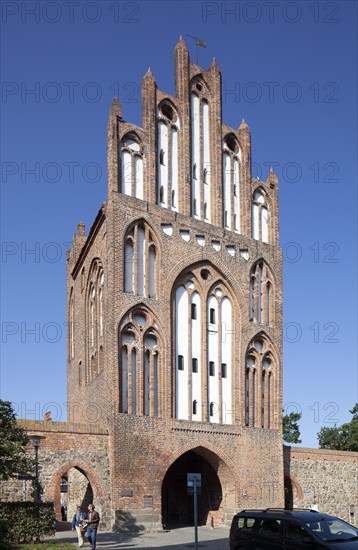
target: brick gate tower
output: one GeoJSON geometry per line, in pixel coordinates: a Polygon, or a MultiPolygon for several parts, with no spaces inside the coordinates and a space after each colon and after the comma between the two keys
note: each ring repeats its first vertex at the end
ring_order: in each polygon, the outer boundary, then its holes
{"type": "Polygon", "coordinates": [[[283,506],[282,407],[282,258],[279,243],[278,208],[278,179],[271,169],[265,182],[252,178],[250,130],[244,119],[237,130],[222,123],[221,73],[215,59],[206,71],[192,62],[182,37],[175,47],[175,97],[159,89],[150,68],[142,81],[142,127],[124,121],[118,99],[113,99],[108,120],[108,195],[87,235],[81,222],[67,258],[68,350],[68,421],[82,422],[85,409],[87,419],[108,429],[110,436],[110,500],[114,522],[118,527],[130,523],[173,526],[192,522],[192,497],[186,495],[186,476],[188,472],[202,473],[202,493],[199,499],[199,519],[201,523],[227,524],[235,508],[283,506]]]}

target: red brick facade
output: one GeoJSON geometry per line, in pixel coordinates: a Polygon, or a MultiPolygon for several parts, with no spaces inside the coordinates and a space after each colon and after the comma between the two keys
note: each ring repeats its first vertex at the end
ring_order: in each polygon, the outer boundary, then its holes
{"type": "MultiPolygon", "coordinates": [[[[114,99],[109,113],[108,132],[108,196],[86,237],[81,223],[67,257],[67,273],[69,332],[68,355],[68,416],[70,422],[83,422],[83,410],[87,420],[109,429],[110,491],[112,508],[120,516],[125,510],[141,523],[160,525],[166,515],[169,521],[186,521],[183,504],[176,511],[170,503],[170,493],[175,488],[174,475],[166,474],[171,466],[186,453],[188,472],[194,466],[216,480],[214,495],[207,486],[203,499],[202,521],[226,522],[236,508],[244,506],[283,506],[282,440],[281,435],[282,388],[282,265],[278,225],[278,181],[272,170],[265,182],[252,179],[250,131],[244,120],[237,130],[224,125],[221,118],[221,72],[214,59],[207,71],[190,62],[186,44],[181,38],[175,48],[176,97],[159,90],[150,69],[142,80],[142,129],[124,120],[118,100],[114,99]],[[230,378],[231,422],[225,425],[221,408],[218,423],[210,422],[211,411],[208,400],[209,375],[205,367],[201,379],[201,422],[176,419],[176,395],[175,289],[189,279],[194,281],[203,296],[224,291],[231,303],[233,360],[230,378]],[[198,179],[210,176],[210,192],[200,183],[210,205],[210,223],[204,220],[206,206],[200,201],[198,217],[193,215],[191,103],[189,96],[194,93],[207,106],[210,142],[206,151],[210,159],[209,170],[202,168],[198,179]],[[162,190],[158,188],[159,175],[158,112],[169,129],[176,127],[178,157],[178,188],[171,191],[172,206],[161,207],[162,190]],[[126,291],[126,253],[137,246],[142,233],[145,259],[155,250],[155,275],[144,264],[144,285],[155,276],[151,289],[141,290],[138,276],[132,289],[126,291]],[[223,175],[223,143],[227,143],[227,152],[240,151],[239,200],[234,189],[224,207],[230,212],[224,216],[223,175]],[[126,193],[121,153],[125,146],[128,138],[127,159],[142,158],[143,174],[141,199],[126,193]],[[264,197],[268,211],[267,242],[252,237],[252,216],[254,196],[257,189],[264,197]],[[123,390],[122,342],[129,336],[144,342],[135,351],[139,369],[134,380],[128,366],[127,394],[123,390]],[[265,307],[255,269],[259,264],[262,278],[270,279],[270,304],[265,307]],[[148,351],[148,384],[142,374],[147,337],[155,340],[155,352],[148,351]],[[265,384],[271,385],[264,398],[264,377],[259,366],[265,353],[268,358],[265,384]],[[240,214],[240,232],[227,227],[234,220],[234,201],[240,214]],[[250,300],[260,301],[260,319],[250,314],[250,300]],[[138,314],[144,327],[135,326],[138,314]],[[267,307],[266,318],[261,320],[261,311],[267,307]],[[253,365],[246,363],[250,355],[253,365]]],[[[128,270],[139,271],[139,254],[133,253],[128,270]]],[[[208,338],[202,344],[200,361],[206,366],[208,338]]],[[[189,373],[188,392],[192,391],[192,377],[189,373]]],[[[204,133],[197,149],[203,150],[204,133]]],[[[186,504],[185,489],[181,497],[186,504]]]]}

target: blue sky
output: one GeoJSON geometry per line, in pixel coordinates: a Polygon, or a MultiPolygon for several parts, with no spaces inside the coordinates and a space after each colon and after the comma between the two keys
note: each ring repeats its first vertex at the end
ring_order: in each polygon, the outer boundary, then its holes
{"type": "Polygon", "coordinates": [[[161,89],[174,93],[174,70],[173,49],[180,35],[186,39],[193,62],[196,57],[195,43],[186,34],[206,39],[208,48],[198,48],[199,64],[206,69],[214,56],[221,68],[223,83],[223,122],[237,128],[244,117],[252,131],[253,175],[265,178],[272,163],[279,177],[281,245],[284,253],[284,402],[286,412],[302,411],[301,430],[303,446],[317,446],[316,434],[323,425],[330,426],[351,420],[349,412],[357,398],[357,3],[349,1],[241,2],[159,2],[79,1],[1,2],[2,39],[1,150],[1,207],[2,211],[1,302],[2,348],[0,382],[0,397],[12,401],[20,417],[39,418],[50,408],[54,420],[66,420],[66,331],[65,254],[80,219],[88,230],[102,202],[106,200],[106,130],[108,110],[114,93],[119,96],[125,119],[141,125],[140,85],[149,65],[161,89]]]}

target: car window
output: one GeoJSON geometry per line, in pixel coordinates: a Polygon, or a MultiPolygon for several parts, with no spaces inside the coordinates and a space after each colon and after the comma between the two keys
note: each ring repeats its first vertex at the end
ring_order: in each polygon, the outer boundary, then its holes
{"type": "Polygon", "coordinates": [[[286,538],[291,541],[296,541],[294,542],[302,543],[304,542],[304,538],[310,537],[311,538],[309,534],[302,526],[297,523],[293,521],[287,521],[287,523],[286,538]]]}
{"type": "Polygon", "coordinates": [[[240,517],[238,523],[238,525],[239,529],[243,529],[245,531],[251,531],[253,528],[255,524],[255,520],[254,518],[244,517],[240,517]]]}
{"type": "Polygon", "coordinates": [[[258,528],[259,533],[265,536],[265,537],[274,538],[279,538],[280,536],[281,520],[277,519],[269,519],[264,518],[266,519],[261,519],[258,528]]]}
{"type": "Polygon", "coordinates": [[[323,519],[315,521],[306,522],[307,527],[317,536],[321,539],[325,541],[332,541],[347,540],[357,538],[358,534],[358,530],[353,526],[337,518],[333,518],[331,519],[323,519]]]}

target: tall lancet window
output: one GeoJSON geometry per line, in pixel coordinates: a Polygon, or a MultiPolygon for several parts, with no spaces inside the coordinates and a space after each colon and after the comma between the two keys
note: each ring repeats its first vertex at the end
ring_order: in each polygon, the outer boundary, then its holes
{"type": "Polygon", "coordinates": [[[230,424],[233,422],[232,410],[232,335],[233,331],[232,316],[232,306],[229,297],[225,295],[225,289],[219,285],[209,296],[207,302],[207,333],[208,379],[208,403],[215,403],[211,414],[209,414],[209,421],[230,424]]]}
{"type": "Polygon", "coordinates": [[[144,196],[143,171],[143,161],[141,148],[139,140],[136,135],[128,134],[121,140],[120,147],[121,173],[121,192],[123,193],[143,200],[144,196]]]}
{"type": "Polygon", "coordinates": [[[154,240],[152,231],[145,222],[138,222],[128,231],[125,237],[124,254],[124,291],[151,298],[155,298],[157,294],[158,276],[157,246],[154,240]]]}
{"type": "Polygon", "coordinates": [[[99,290],[99,336],[103,338],[103,295],[104,279],[104,275],[102,271],[99,276],[99,284],[98,282],[99,290]]]}
{"type": "Polygon", "coordinates": [[[211,178],[210,167],[210,110],[207,98],[208,93],[206,85],[202,79],[197,77],[192,81],[191,90],[191,181],[192,203],[191,208],[193,217],[211,222],[211,189],[210,182],[211,178]]]}
{"type": "Polygon", "coordinates": [[[250,273],[250,321],[262,324],[269,325],[273,323],[274,315],[273,277],[266,263],[262,259],[254,264],[250,273]]]}
{"type": "Polygon", "coordinates": [[[207,270],[199,269],[184,276],[181,283],[176,288],[174,296],[175,302],[175,331],[173,335],[175,342],[175,377],[174,381],[175,393],[175,418],[228,424],[232,424],[234,418],[232,396],[233,388],[232,384],[233,370],[233,310],[231,301],[223,284],[204,287],[198,279],[206,280],[207,270]]]}
{"type": "Polygon", "coordinates": [[[159,104],[158,113],[158,195],[157,201],[159,205],[175,211],[179,211],[178,196],[178,132],[180,128],[179,118],[175,110],[167,100],[159,104]]]}
{"type": "Polygon", "coordinates": [[[89,274],[86,293],[86,317],[87,325],[86,348],[86,382],[90,381],[103,369],[104,329],[105,324],[104,319],[104,273],[99,260],[95,260],[92,264],[89,274]]]}
{"type": "Polygon", "coordinates": [[[196,412],[191,411],[193,420],[202,421],[202,390],[201,386],[202,380],[202,342],[201,299],[199,293],[191,288],[190,290],[190,315],[189,328],[191,344],[190,349],[191,362],[189,364],[189,369],[191,365],[191,397],[192,403],[196,403],[196,412]]]}
{"type": "Polygon", "coordinates": [[[249,345],[246,353],[245,376],[245,425],[249,427],[259,427],[269,429],[274,426],[275,406],[275,395],[271,392],[275,391],[275,367],[274,352],[271,343],[265,335],[261,333],[254,338],[249,345]]]}
{"type": "Polygon", "coordinates": [[[69,345],[68,343],[69,358],[72,359],[74,358],[74,307],[74,303],[73,290],[72,288],[70,293],[69,308],[68,312],[69,322],[69,341],[68,339],[69,345]]]}
{"type": "Polygon", "coordinates": [[[241,222],[240,218],[241,214],[240,209],[240,183],[241,161],[241,151],[237,139],[234,135],[230,134],[223,141],[223,224],[225,228],[240,233],[241,222]]]}
{"type": "Polygon", "coordinates": [[[150,313],[142,310],[132,311],[122,320],[119,337],[119,369],[120,391],[120,411],[131,415],[158,416],[160,412],[159,394],[160,358],[160,349],[158,337],[156,330],[153,326],[156,322],[150,317],[150,313]]]}
{"type": "Polygon", "coordinates": [[[253,197],[252,206],[252,239],[260,240],[265,243],[269,243],[269,213],[267,201],[266,194],[262,188],[258,188],[254,193],[253,197]]]}

